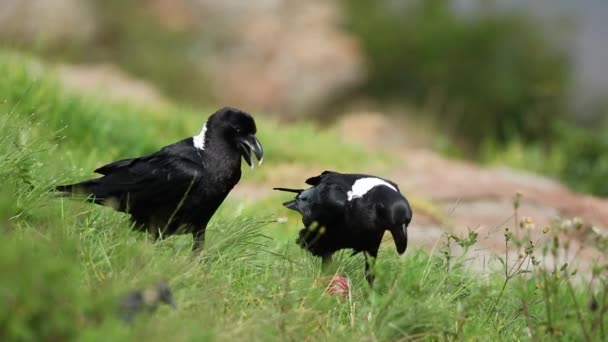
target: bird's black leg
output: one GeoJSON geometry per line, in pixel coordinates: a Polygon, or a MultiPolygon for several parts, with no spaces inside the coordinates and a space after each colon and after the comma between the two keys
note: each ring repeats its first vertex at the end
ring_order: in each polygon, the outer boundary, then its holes
{"type": "Polygon", "coordinates": [[[372,251],[370,252],[364,252],[365,260],[365,277],[371,287],[373,287],[373,284],[375,280],[375,263],[377,255],[377,251],[372,251]]]}
{"type": "Polygon", "coordinates": [[[331,263],[332,261],[332,254],[327,254],[322,256],[322,260],[321,269],[322,272],[325,272],[331,263]]]}
{"type": "Polygon", "coordinates": [[[198,253],[202,251],[205,239],[205,229],[203,229],[192,233],[193,235],[193,246],[192,250],[194,253],[198,253]]]}

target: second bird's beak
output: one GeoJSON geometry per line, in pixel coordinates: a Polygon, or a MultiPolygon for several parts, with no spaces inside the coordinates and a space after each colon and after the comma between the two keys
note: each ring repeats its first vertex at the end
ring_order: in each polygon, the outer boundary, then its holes
{"type": "Polygon", "coordinates": [[[251,134],[244,137],[240,138],[239,145],[242,155],[245,160],[250,167],[253,168],[253,162],[252,151],[258,160],[258,166],[262,164],[263,160],[263,149],[259,141],[255,136],[256,135],[251,134]]]}
{"type": "Polygon", "coordinates": [[[407,248],[408,241],[407,230],[407,224],[402,224],[404,225],[399,225],[391,227],[390,232],[393,238],[398,254],[403,254],[407,248]]]}

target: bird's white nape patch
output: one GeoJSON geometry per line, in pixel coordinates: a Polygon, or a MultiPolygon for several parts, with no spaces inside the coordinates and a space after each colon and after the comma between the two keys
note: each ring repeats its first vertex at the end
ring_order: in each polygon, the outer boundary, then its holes
{"type": "Polygon", "coordinates": [[[207,123],[205,123],[199,135],[193,137],[193,144],[197,149],[204,150],[205,148],[205,137],[207,129],[207,123]]]}
{"type": "Polygon", "coordinates": [[[360,198],[364,196],[368,192],[372,189],[377,186],[386,186],[392,189],[392,190],[397,191],[395,187],[389,183],[381,179],[373,177],[367,177],[365,178],[361,178],[355,181],[350,191],[347,192],[348,202],[356,198],[360,198]]]}

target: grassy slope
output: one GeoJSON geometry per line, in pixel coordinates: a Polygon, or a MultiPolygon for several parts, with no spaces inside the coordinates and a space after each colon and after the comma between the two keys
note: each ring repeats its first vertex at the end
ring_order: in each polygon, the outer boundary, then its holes
{"type": "MultiPolygon", "coordinates": [[[[288,222],[289,240],[275,234],[278,223],[261,223],[286,212],[280,207],[280,196],[258,203],[245,204],[229,200],[211,222],[204,254],[196,258],[191,257],[189,237],[175,237],[154,245],[141,234],[130,231],[127,217],[99,207],[53,198],[46,191],[50,185],[89,176],[93,168],[112,159],[149,152],[165,144],[198,131],[203,116],[177,107],[170,114],[63,93],[45,72],[31,74],[22,58],[0,53],[0,176],[3,180],[0,195],[0,275],[0,340],[59,340],[70,337],[86,340],[132,340],[139,337],[149,340],[330,340],[393,340],[398,338],[447,339],[470,338],[512,340],[527,338],[530,330],[535,338],[546,339],[551,337],[582,338],[584,332],[597,337],[606,322],[603,314],[588,312],[589,291],[577,289],[574,296],[567,296],[566,268],[561,278],[539,271],[525,279],[513,279],[503,289],[504,277],[497,273],[486,280],[466,273],[457,258],[447,252],[432,257],[412,246],[400,259],[389,244],[379,253],[377,289],[371,294],[362,279],[362,256],[350,258],[341,253],[336,263],[337,270],[348,275],[352,282],[352,295],[345,303],[323,293],[323,288],[314,281],[320,275],[319,263],[293,244],[297,223],[288,222]],[[179,308],[176,312],[163,307],[156,315],[143,317],[130,328],[114,319],[113,296],[131,288],[149,284],[159,279],[167,279],[173,287],[179,308]],[[594,319],[601,323],[592,330],[594,319]],[[586,311],[578,318],[577,309],[586,311]]],[[[357,148],[339,143],[332,132],[318,132],[308,126],[281,127],[260,118],[260,137],[266,149],[266,161],[262,168],[245,174],[246,180],[263,180],[275,165],[283,163],[361,171],[383,159],[366,158],[368,165],[360,165],[362,159],[357,148]]]]}

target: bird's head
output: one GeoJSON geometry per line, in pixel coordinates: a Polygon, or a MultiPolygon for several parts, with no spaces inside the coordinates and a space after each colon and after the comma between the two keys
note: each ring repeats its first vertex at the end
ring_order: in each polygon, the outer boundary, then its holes
{"type": "MultiPolygon", "coordinates": [[[[406,198],[399,194],[399,197],[385,202],[380,202],[376,204],[377,215],[380,225],[391,232],[398,253],[401,254],[407,249],[407,228],[412,219],[412,210],[406,198]]],[[[393,194],[398,194],[394,192],[393,194]]]]}
{"type": "Polygon", "coordinates": [[[258,160],[258,165],[261,165],[263,158],[263,148],[256,136],[257,130],[255,122],[251,115],[241,110],[234,108],[226,107],[219,110],[212,115],[207,122],[201,133],[203,136],[202,149],[205,148],[205,139],[204,135],[207,130],[212,131],[226,141],[239,152],[250,167],[253,167],[253,154],[258,160]]]}

